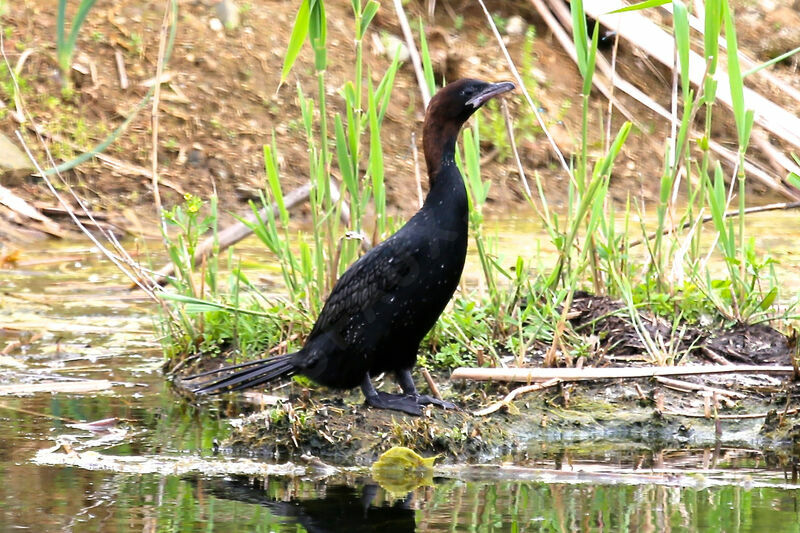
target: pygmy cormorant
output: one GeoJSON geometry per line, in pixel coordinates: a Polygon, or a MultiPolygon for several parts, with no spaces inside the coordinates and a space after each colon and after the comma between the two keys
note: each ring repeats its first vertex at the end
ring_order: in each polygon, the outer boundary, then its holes
{"type": "Polygon", "coordinates": [[[472,79],[462,79],[445,86],[430,101],[423,128],[423,145],[430,186],[424,205],[401,229],[358,259],[336,283],[303,347],[297,352],[227,367],[197,375],[192,378],[233,371],[227,375],[204,383],[193,390],[197,393],[214,393],[252,388],[294,374],[303,375],[322,385],[336,389],[350,389],[360,384],[368,405],[418,415],[425,403],[453,409],[455,404],[417,393],[411,374],[420,342],[434,324],[455,291],[464,267],[468,236],[468,198],[461,174],[455,163],[456,139],[464,122],[487,101],[514,88],[511,82],[489,83],[472,79]],[[404,394],[392,394],[376,391],[370,378],[384,372],[394,374],[404,394]]]}

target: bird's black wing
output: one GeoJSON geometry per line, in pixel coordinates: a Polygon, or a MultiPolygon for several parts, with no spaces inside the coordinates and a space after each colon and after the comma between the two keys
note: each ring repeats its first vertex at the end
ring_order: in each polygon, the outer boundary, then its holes
{"type": "Polygon", "coordinates": [[[420,249],[414,245],[413,232],[403,231],[407,229],[408,224],[397,233],[371,250],[352,265],[335,284],[310,334],[309,339],[327,331],[341,327],[355,314],[369,312],[372,307],[383,299],[390,299],[401,284],[408,282],[409,277],[418,267],[415,257],[415,251],[420,249]]]}

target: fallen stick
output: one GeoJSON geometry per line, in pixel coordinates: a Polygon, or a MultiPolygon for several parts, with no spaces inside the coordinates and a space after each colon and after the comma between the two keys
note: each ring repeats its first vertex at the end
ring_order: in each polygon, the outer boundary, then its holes
{"type": "Polygon", "coordinates": [[[735,398],[746,398],[747,395],[736,391],[727,390],[679,380],[676,380],[659,376],[655,376],[656,381],[668,387],[685,392],[694,391],[702,391],[710,393],[715,393],[719,395],[735,398]]]}
{"type": "Polygon", "coordinates": [[[421,372],[431,391],[433,397],[439,400],[443,399],[439,390],[429,371],[425,368],[421,368],[421,372]]]}
{"type": "Polygon", "coordinates": [[[576,368],[468,368],[464,367],[455,369],[451,375],[451,380],[500,381],[523,382],[545,381],[553,379],[573,381],[611,379],[640,378],[663,376],[698,375],[705,374],[792,374],[795,370],[790,366],[727,365],[721,366],[700,365],[698,366],[670,367],[645,367],[623,368],[611,367],[574,369],[576,368]]]}
{"type": "Polygon", "coordinates": [[[0,203],[21,216],[30,219],[40,222],[45,232],[57,237],[62,238],[67,234],[56,222],[44,215],[29,203],[20,197],[16,195],[10,190],[0,185],[0,203]]]}
{"type": "Polygon", "coordinates": [[[121,50],[115,49],[115,56],[116,66],[118,71],[120,87],[124,90],[128,90],[129,84],[123,56],[121,50]]]}
{"type": "Polygon", "coordinates": [[[422,64],[419,53],[416,47],[412,31],[403,7],[402,0],[394,0],[393,4],[404,36],[411,60],[416,76],[423,100],[424,106],[426,109],[431,98],[431,88],[427,87],[427,82],[424,74],[422,64]]]}
{"type": "MultiPolygon", "coordinates": [[[[257,215],[252,212],[230,226],[218,232],[217,237],[219,245],[219,252],[242,240],[251,234],[252,230],[244,222],[253,224],[266,217],[270,209],[275,217],[279,216],[278,205],[274,204],[263,207],[259,210],[257,215]]],[[[293,190],[284,196],[285,207],[288,211],[308,199],[312,185],[308,183],[293,190]]],[[[196,247],[193,260],[195,265],[201,263],[204,258],[210,254],[214,247],[215,240],[213,235],[206,238],[196,247]]],[[[174,265],[170,262],[155,273],[155,281],[162,286],[174,271],[174,265]]]]}
{"type": "Polygon", "coordinates": [[[520,395],[540,390],[557,385],[562,381],[559,379],[555,378],[540,383],[516,388],[509,393],[501,400],[492,404],[485,408],[474,412],[473,416],[485,416],[494,412],[503,407],[508,407],[515,398],[520,395]]]}

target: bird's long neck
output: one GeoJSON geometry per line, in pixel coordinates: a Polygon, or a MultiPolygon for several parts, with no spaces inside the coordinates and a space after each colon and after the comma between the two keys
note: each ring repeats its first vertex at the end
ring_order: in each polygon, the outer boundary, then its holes
{"type": "Polygon", "coordinates": [[[449,122],[442,124],[427,119],[423,129],[423,148],[428,172],[430,189],[434,188],[435,182],[442,168],[451,165],[455,166],[455,152],[456,140],[460,130],[460,124],[456,124],[449,122]]]}
{"type": "Polygon", "coordinates": [[[468,207],[468,201],[464,182],[461,174],[455,162],[455,155],[456,135],[452,135],[439,144],[440,150],[438,162],[434,167],[429,161],[429,179],[430,188],[425,201],[425,209],[435,211],[435,217],[439,222],[451,226],[451,222],[457,226],[466,225],[466,218],[468,207]]]}

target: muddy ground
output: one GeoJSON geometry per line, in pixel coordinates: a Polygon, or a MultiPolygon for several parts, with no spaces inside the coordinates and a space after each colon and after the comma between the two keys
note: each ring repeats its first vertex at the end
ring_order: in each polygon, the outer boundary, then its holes
{"type": "MultiPolygon", "coordinates": [[[[685,378],[690,382],[714,386],[746,394],[746,399],[719,398],[717,412],[722,418],[704,417],[704,398],[696,393],[677,391],[650,379],[609,380],[577,384],[566,383],[516,399],[512,406],[481,417],[472,413],[501,397],[519,384],[449,384],[446,376],[439,376],[444,398],[459,402],[464,411],[430,410],[422,417],[367,408],[358,391],[342,395],[317,389],[309,393],[292,385],[285,401],[274,406],[230,405],[232,436],[220,445],[223,452],[238,455],[267,457],[282,460],[315,457],[327,463],[369,465],[392,446],[408,446],[424,456],[438,454],[442,463],[487,462],[502,459],[523,462],[532,455],[563,446],[576,450],[584,446],[587,453],[624,446],[653,450],[725,447],[760,450],[776,465],[800,454],[800,428],[793,407],[800,396],[797,386],[771,376],[743,376],[719,379],[685,378]]],[[[262,395],[253,393],[247,398],[256,403],[262,395]]]]}
{"type": "MultiPolygon", "coordinates": [[[[297,83],[310,95],[317,87],[307,47],[286,84],[278,89],[282,63],[296,7],[294,2],[259,0],[239,3],[240,24],[232,30],[220,29],[214,0],[180,2],[179,30],[161,98],[158,152],[162,199],[168,208],[188,193],[205,197],[217,190],[224,210],[245,211],[244,202],[256,198],[264,182],[262,147],[275,131],[286,192],[306,181],[308,168],[305,144],[300,137],[301,119],[296,96],[297,83]]],[[[94,145],[123,120],[143,96],[155,73],[163,3],[101,0],[93,7],[78,38],[74,92],[62,94],[62,81],[54,60],[55,13],[52,3],[39,0],[3,2],[0,19],[4,33],[4,47],[11,65],[21,64],[23,106],[51,136],[50,148],[57,160],[67,159],[94,145]],[[118,58],[128,78],[128,87],[122,88],[118,58]]],[[[534,96],[568,160],[572,154],[580,126],[579,78],[577,70],[528,1],[488,1],[518,64],[523,65],[524,40],[518,23],[536,32],[529,76],[538,84],[534,96]]],[[[145,111],[133,123],[125,135],[107,151],[118,163],[90,162],[66,175],[88,206],[124,227],[149,226],[155,213],[149,172],[152,150],[149,112],[145,111]]],[[[423,18],[440,75],[450,78],[472,76],[496,80],[510,78],[478,5],[443,0],[429,18],[424,1],[406,3],[411,21],[423,18]]],[[[416,205],[416,190],[411,153],[412,132],[419,132],[423,110],[413,71],[408,63],[400,71],[383,130],[388,201],[395,212],[411,213],[416,205]]],[[[648,199],[657,194],[657,178],[661,173],[666,123],[623,95],[617,95],[648,131],[635,131],[622,151],[612,179],[613,198],[623,202],[629,194],[648,199]]],[[[789,21],[800,19],[788,0],[776,2],[738,2],[742,48],[761,61],[798,38],[789,21]]],[[[523,124],[529,112],[518,95],[508,99],[517,123],[523,162],[528,174],[539,173],[551,207],[565,204],[566,180],[540,131],[523,124]]],[[[326,1],[329,24],[329,103],[341,110],[340,86],[352,76],[353,54],[350,2],[343,0],[326,1]]],[[[622,42],[617,59],[619,71],[663,105],[669,108],[671,74],[642,55],[635,46],[622,42]]],[[[484,174],[497,184],[491,191],[489,209],[506,212],[525,206],[521,186],[511,158],[501,161],[497,148],[486,142],[484,174]]],[[[384,2],[365,41],[366,70],[376,81],[390,63],[380,43],[388,35],[402,35],[391,3],[384,2]]],[[[2,184],[42,208],[55,204],[37,177],[4,176],[2,184]]],[[[13,119],[14,104],[7,88],[2,97],[0,131],[13,139],[13,130],[21,128],[32,147],[38,146],[28,128],[13,119]]],[[[595,94],[590,115],[590,139],[601,139],[606,102],[595,94]]],[[[793,59],[773,68],[775,74],[794,87],[799,87],[793,59]]],[[[717,141],[731,145],[735,139],[732,123],[721,122],[717,141]]],[[[753,184],[753,193],[771,198],[763,186],[753,184]]],[[[598,152],[603,143],[597,142],[590,152],[598,152]]],[[[35,149],[41,161],[45,161],[42,149],[35,149]]],[[[6,211],[3,219],[19,220],[6,211]]]]}

